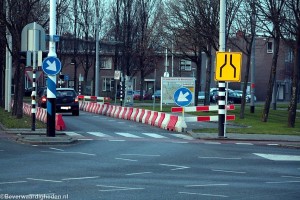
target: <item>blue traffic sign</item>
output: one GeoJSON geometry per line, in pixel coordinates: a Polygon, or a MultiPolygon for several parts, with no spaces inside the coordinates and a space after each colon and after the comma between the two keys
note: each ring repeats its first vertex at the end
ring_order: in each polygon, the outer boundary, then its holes
{"type": "Polygon", "coordinates": [[[187,88],[183,87],[175,91],[174,96],[174,100],[177,105],[183,107],[187,106],[191,103],[193,96],[192,92],[187,88]]]}
{"type": "Polygon", "coordinates": [[[45,58],[42,64],[42,68],[44,72],[48,75],[54,75],[58,74],[61,70],[61,64],[60,60],[56,57],[49,57],[45,58]]]}

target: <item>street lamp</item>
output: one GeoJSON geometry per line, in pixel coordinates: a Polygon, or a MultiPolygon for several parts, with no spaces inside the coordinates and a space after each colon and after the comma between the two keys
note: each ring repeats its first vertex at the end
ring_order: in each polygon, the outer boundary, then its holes
{"type": "Polygon", "coordinates": [[[76,60],[74,57],[71,61],[71,65],[74,65],[74,88],[76,91],[77,87],[77,65],[76,60]]]}

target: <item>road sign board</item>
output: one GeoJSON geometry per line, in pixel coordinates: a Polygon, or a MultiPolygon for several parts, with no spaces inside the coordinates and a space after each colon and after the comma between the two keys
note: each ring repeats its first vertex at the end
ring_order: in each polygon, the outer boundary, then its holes
{"type": "Polygon", "coordinates": [[[183,87],[178,89],[177,89],[174,94],[174,100],[177,105],[182,107],[187,106],[190,104],[193,98],[193,94],[192,93],[188,88],[183,87]]]}
{"type": "Polygon", "coordinates": [[[60,60],[56,57],[49,57],[45,58],[42,64],[42,68],[44,72],[48,75],[55,75],[59,73],[61,69],[61,64],[60,60]]]}
{"type": "Polygon", "coordinates": [[[242,53],[240,52],[217,52],[216,55],[216,61],[215,80],[218,81],[241,82],[241,73],[242,57],[242,53]]]}

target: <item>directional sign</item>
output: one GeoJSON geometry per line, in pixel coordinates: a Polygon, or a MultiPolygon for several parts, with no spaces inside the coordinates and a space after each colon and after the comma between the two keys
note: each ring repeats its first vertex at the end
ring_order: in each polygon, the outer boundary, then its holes
{"type": "Polygon", "coordinates": [[[174,96],[174,100],[177,105],[182,107],[187,106],[191,103],[193,95],[192,96],[192,92],[187,88],[183,87],[175,91],[174,96]]]}
{"type": "Polygon", "coordinates": [[[49,57],[45,58],[42,64],[42,68],[44,72],[48,75],[55,75],[59,73],[61,69],[61,64],[60,60],[56,57],[49,57]]]}
{"type": "Polygon", "coordinates": [[[242,53],[240,52],[217,52],[216,55],[216,61],[215,80],[218,81],[241,82],[241,71],[242,57],[242,53]]]}

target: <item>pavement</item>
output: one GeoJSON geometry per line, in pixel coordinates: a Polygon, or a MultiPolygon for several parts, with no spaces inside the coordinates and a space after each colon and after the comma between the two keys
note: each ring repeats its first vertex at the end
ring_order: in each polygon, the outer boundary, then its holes
{"type": "MultiPolygon", "coordinates": [[[[240,141],[272,142],[282,143],[285,144],[289,144],[293,147],[300,148],[300,136],[290,135],[280,135],[258,134],[253,134],[231,133],[225,133],[225,136],[219,136],[218,133],[212,133],[194,132],[192,131],[201,127],[209,128],[210,127],[217,127],[218,123],[208,122],[202,122],[200,123],[187,123],[188,128],[184,134],[188,134],[196,139],[203,140],[233,141],[232,140],[240,141]]],[[[76,143],[77,139],[60,132],[56,130],[56,137],[48,137],[46,134],[46,129],[38,129],[34,131],[27,129],[7,129],[0,124],[0,138],[3,137],[12,138],[16,141],[21,143],[25,143],[35,145],[64,145],[76,143]]],[[[228,127],[232,126],[229,123],[228,127]]]]}

